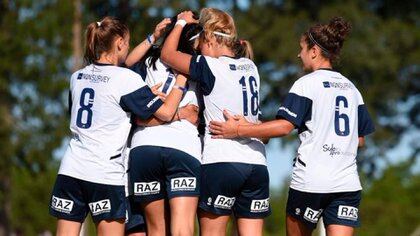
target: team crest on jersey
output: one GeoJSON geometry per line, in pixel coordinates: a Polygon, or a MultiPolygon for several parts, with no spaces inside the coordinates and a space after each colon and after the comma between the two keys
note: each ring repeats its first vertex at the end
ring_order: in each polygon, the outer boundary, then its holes
{"type": "Polygon", "coordinates": [[[60,212],[69,214],[72,211],[74,203],[72,200],[65,199],[52,196],[52,198],[51,207],[55,210],[60,212]]]}
{"type": "Polygon", "coordinates": [[[255,213],[258,212],[265,212],[269,210],[269,198],[265,199],[259,200],[252,200],[251,205],[251,209],[250,207],[251,212],[255,213]]]}
{"type": "Polygon", "coordinates": [[[134,194],[138,196],[141,195],[149,195],[156,194],[160,192],[160,184],[158,181],[154,181],[152,182],[135,182],[134,185],[134,194]]]}
{"type": "Polygon", "coordinates": [[[354,207],[350,206],[346,206],[340,205],[338,209],[337,216],[337,217],[341,219],[345,219],[355,221],[357,221],[358,217],[358,209],[354,207]]]}
{"type": "Polygon", "coordinates": [[[312,209],[308,207],[307,207],[304,214],[304,219],[305,219],[313,223],[317,223],[323,210],[321,209],[318,211],[312,209]]]}
{"type": "Polygon", "coordinates": [[[175,178],[171,179],[171,190],[174,191],[194,191],[196,188],[196,178],[194,177],[178,177],[180,178],[175,178]]]}
{"type": "Polygon", "coordinates": [[[105,199],[95,202],[89,203],[89,207],[91,211],[93,216],[98,215],[103,213],[107,213],[111,211],[111,204],[109,199],[105,199]]]}
{"type": "Polygon", "coordinates": [[[218,208],[229,209],[231,209],[234,204],[234,203],[236,199],[235,197],[227,197],[222,195],[218,195],[214,202],[214,206],[218,208]]]}

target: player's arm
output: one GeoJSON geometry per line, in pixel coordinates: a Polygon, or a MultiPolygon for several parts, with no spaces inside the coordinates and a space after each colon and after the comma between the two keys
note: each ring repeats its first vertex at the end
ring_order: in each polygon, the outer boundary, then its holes
{"type": "Polygon", "coordinates": [[[168,96],[166,98],[163,104],[157,110],[153,115],[157,118],[165,122],[168,122],[172,120],[178,108],[178,106],[186,89],[185,88],[187,78],[183,75],[179,73],[176,77],[176,82],[168,96]]]}
{"type": "Polygon", "coordinates": [[[238,122],[234,117],[229,115],[225,110],[224,114],[227,119],[226,122],[211,121],[209,127],[213,138],[220,138],[251,137],[264,139],[274,137],[281,137],[289,134],[295,127],[291,122],[282,119],[270,121],[259,124],[255,124],[249,123],[245,124],[242,122],[238,122]]]}
{"type": "Polygon", "coordinates": [[[358,141],[358,147],[361,148],[365,146],[365,138],[363,137],[359,137],[358,139],[359,143],[358,141]]]}
{"type": "MultiPolygon", "coordinates": [[[[190,63],[192,56],[188,54],[177,51],[179,41],[183,28],[181,24],[177,23],[174,28],[166,39],[161,52],[161,60],[172,68],[180,72],[185,74],[189,74],[189,69],[190,63]]],[[[183,12],[178,15],[178,21],[182,21],[187,23],[195,23],[198,21],[193,18],[193,13],[190,11],[186,12],[183,12]]]]}
{"type": "Polygon", "coordinates": [[[165,29],[167,25],[171,22],[169,18],[164,18],[160,23],[156,25],[155,29],[152,35],[150,35],[133,49],[127,57],[125,63],[127,67],[130,67],[143,58],[147,52],[151,47],[155,41],[159,39],[162,36],[165,29]]]}
{"type": "MultiPolygon", "coordinates": [[[[199,110],[197,106],[193,105],[188,105],[178,109],[175,115],[171,121],[171,122],[176,121],[178,121],[184,119],[196,126],[198,125],[198,112],[199,110]]],[[[159,119],[158,118],[154,116],[146,120],[143,120],[139,118],[136,118],[136,124],[140,126],[148,126],[148,127],[152,126],[156,126],[168,123],[159,119]]]]}

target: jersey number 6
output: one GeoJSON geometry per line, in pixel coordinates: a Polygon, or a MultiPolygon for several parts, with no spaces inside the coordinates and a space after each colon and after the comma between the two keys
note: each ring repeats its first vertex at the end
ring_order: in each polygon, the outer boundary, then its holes
{"type": "Polygon", "coordinates": [[[335,133],[339,136],[345,136],[349,135],[349,118],[346,114],[342,113],[340,115],[340,102],[343,102],[344,108],[346,108],[348,107],[348,103],[346,97],[342,96],[338,96],[336,97],[335,108],[335,133]],[[340,127],[340,119],[342,119],[344,123],[344,130],[341,130],[340,127]]]}

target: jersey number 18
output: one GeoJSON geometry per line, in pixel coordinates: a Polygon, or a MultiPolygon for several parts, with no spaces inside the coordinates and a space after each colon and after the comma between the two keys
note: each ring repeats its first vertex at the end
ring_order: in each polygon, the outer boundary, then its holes
{"type": "MultiPolygon", "coordinates": [[[[258,114],[259,107],[258,90],[258,86],[255,77],[251,76],[248,78],[251,95],[250,101],[251,105],[251,114],[255,116],[256,115],[258,114]]],[[[243,102],[243,115],[246,116],[248,115],[248,96],[246,83],[246,79],[243,75],[239,81],[239,82],[242,86],[243,102]]]]}

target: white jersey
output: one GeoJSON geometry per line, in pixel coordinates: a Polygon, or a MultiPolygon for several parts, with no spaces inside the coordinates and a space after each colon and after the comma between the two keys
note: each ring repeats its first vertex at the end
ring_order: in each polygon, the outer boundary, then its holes
{"type": "MultiPolygon", "coordinates": [[[[146,146],[144,145],[167,147],[182,151],[200,160],[201,160],[201,143],[198,134],[197,127],[186,120],[182,120],[156,126],[148,127],[137,127],[134,133],[131,143],[131,147],[133,148],[137,146],[146,146]]],[[[142,75],[146,83],[150,88],[162,81],[162,85],[159,90],[167,94],[169,94],[176,80],[175,76],[171,69],[158,59],[155,64],[156,71],[150,63],[150,59],[149,57],[143,65],[135,66],[138,68],[143,68],[139,70],[133,69],[137,72],[142,75]]],[[[192,81],[187,82],[188,89],[181,101],[178,107],[182,107],[190,104],[198,106],[196,91],[196,83],[192,81]]]]}
{"type": "Polygon", "coordinates": [[[91,64],[71,75],[70,89],[71,93],[71,115],[70,128],[72,135],[69,145],[61,163],[59,174],[65,175],[96,183],[114,185],[124,185],[125,172],[123,156],[129,131],[131,127],[130,120],[131,112],[146,119],[152,115],[163,103],[150,90],[139,75],[128,69],[105,64],[91,64]]]}
{"type": "Polygon", "coordinates": [[[206,122],[206,135],[204,139],[204,146],[202,164],[222,162],[237,162],[242,163],[266,165],[265,150],[265,146],[260,140],[252,138],[222,139],[212,139],[209,134],[208,127],[210,121],[225,121],[223,114],[224,109],[228,111],[233,115],[243,115],[250,122],[257,123],[260,113],[259,100],[260,77],[256,65],[250,60],[246,58],[242,58],[236,59],[225,56],[215,58],[204,56],[195,56],[191,59],[190,68],[190,75],[192,80],[197,81],[204,96],[204,104],[205,106],[204,115],[206,122]]]}
{"type": "Polygon", "coordinates": [[[320,69],[301,78],[295,82],[277,114],[277,118],[285,119],[293,123],[298,130],[301,143],[298,149],[294,165],[290,187],[300,191],[318,193],[324,193],[354,191],[362,190],[357,170],[356,160],[358,144],[358,138],[374,132],[374,128],[360,93],[354,85],[340,73],[325,69],[320,69]]]}

